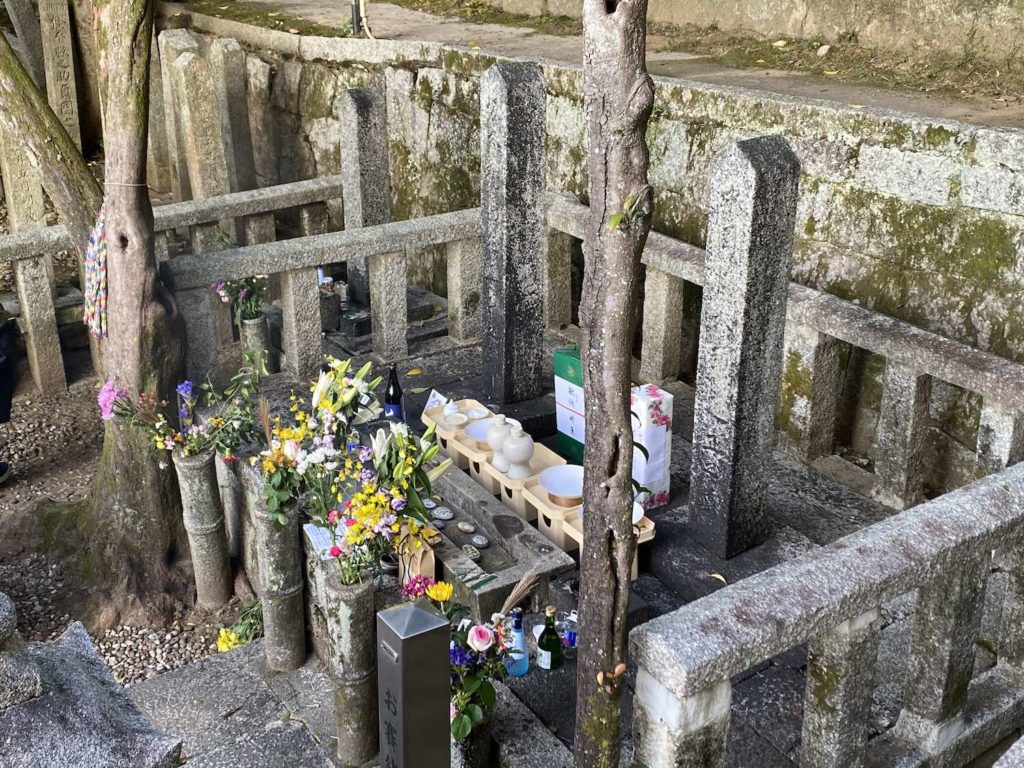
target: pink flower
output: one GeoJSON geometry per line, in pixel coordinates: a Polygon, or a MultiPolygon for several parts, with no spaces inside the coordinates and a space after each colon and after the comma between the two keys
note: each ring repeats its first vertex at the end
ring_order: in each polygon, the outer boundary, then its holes
{"type": "Polygon", "coordinates": [[[346,526],[347,527],[351,527],[355,525],[356,524],[356,520],[352,517],[348,518],[344,521],[346,526]]]}
{"type": "Polygon", "coordinates": [[[331,524],[336,525],[338,521],[338,510],[332,510],[328,515],[328,520],[331,524]]]}
{"type": "Polygon", "coordinates": [[[334,558],[340,557],[343,551],[336,545],[331,547],[329,551],[329,555],[334,558]]]}
{"type": "Polygon", "coordinates": [[[483,653],[490,649],[494,643],[494,633],[487,627],[479,624],[472,627],[469,631],[467,638],[467,644],[475,651],[479,653],[483,653]]]}
{"type": "Polygon", "coordinates": [[[450,722],[453,722],[458,713],[458,711],[454,702],[450,702],[450,722]]]}
{"type": "Polygon", "coordinates": [[[122,389],[117,388],[115,381],[111,379],[105,382],[98,394],[97,400],[101,413],[102,420],[110,420],[114,418],[114,414],[113,410],[116,400],[126,395],[126,391],[122,389]]]}

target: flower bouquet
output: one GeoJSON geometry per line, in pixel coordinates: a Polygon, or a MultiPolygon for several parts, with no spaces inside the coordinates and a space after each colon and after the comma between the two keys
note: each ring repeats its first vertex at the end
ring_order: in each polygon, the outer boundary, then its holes
{"type": "Polygon", "coordinates": [[[210,287],[222,302],[231,305],[235,323],[241,328],[245,320],[256,320],[262,317],[262,306],[267,291],[268,279],[266,275],[262,275],[230,281],[221,281],[210,287]]]}

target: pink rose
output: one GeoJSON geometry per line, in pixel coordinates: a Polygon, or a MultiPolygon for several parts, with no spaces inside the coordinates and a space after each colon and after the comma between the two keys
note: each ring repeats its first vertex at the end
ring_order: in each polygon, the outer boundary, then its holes
{"type": "Polygon", "coordinates": [[[343,551],[337,546],[332,546],[329,551],[329,555],[334,558],[340,557],[343,551]]]}
{"type": "Polygon", "coordinates": [[[489,628],[483,625],[475,625],[469,631],[467,639],[468,645],[475,651],[479,653],[483,653],[490,649],[494,642],[494,634],[489,628]]]}

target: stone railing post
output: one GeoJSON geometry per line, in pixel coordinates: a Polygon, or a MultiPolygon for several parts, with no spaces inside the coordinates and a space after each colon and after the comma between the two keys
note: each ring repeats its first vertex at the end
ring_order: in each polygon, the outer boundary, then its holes
{"type": "MultiPolygon", "coordinates": [[[[20,325],[25,337],[30,370],[35,384],[42,394],[55,394],[65,391],[67,386],[57,325],[54,301],[54,275],[50,256],[41,255],[19,260],[12,264],[21,313],[20,325]]],[[[0,135],[0,171],[12,233],[45,226],[45,211],[41,181],[38,171],[32,167],[20,146],[0,135]]]]}
{"type": "Polygon", "coordinates": [[[446,244],[447,268],[448,305],[447,311],[449,336],[453,339],[464,340],[478,337],[480,330],[480,290],[481,244],[479,240],[462,240],[446,244]]]}
{"type": "Polygon", "coordinates": [[[844,768],[861,764],[867,740],[879,639],[880,609],[876,608],[844,622],[835,628],[813,638],[809,648],[807,682],[804,707],[801,765],[810,768],[844,768]]]}
{"type": "Polygon", "coordinates": [[[248,191],[257,187],[253,147],[249,119],[249,110],[246,86],[247,82],[246,55],[237,40],[226,38],[216,38],[210,44],[208,55],[209,65],[216,97],[225,152],[230,191],[248,191]]]}
{"type": "Polygon", "coordinates": [[[811,328],[793,323],[786,323],[785,356],[779,426],[791,447],[802,460],[810,462],[833,453],[836,425],[843,384],[841,360],[846,343],[811,328]]]}
{"type": "Polygon", "coordinates": [[[1008,578],[1000,620],[997,652],[998,664],[1011,670],[1014,676],[1024,680],[1024,547],[1018,544],[1007,548],[1001,556],[1008,578]]]}
{"type": "MultiPolygon", "coordinates": [[[[304,268],[281,273],[279,280],[283,318],[282,344],[287,371],[302,381],[314,375],[323,362],[319,280],[316,268],[304,268]]],[[[324,203],[303,206],[300,210],[300,233],[303,238],[321,234],[327,231],[327,210],[324,203]]]]}
{"type": "Polygon", "coordinates": [[[731,557],[759,543],[768,535],[763,505],[775,438],[775,415],[782,369],[782,351],[800,169],[800,163],[785,140],[777,135],[737,142],[714,158],[712,173],[708,247],[695,398],[690,513],[693,535],[721,557],[731,557]]]}
{"type": "Polygon", "coordinates": [[[525,62],[501,62],[490,67],[481,79],[482,268],[481,313],[484,390],[502,404],[537,398],[542,392],[541,372],[544,322],[543,289],[544,174],[546,89],[538,65],[525,62]]]}
{"type": "Polygon", "coordinates": [[[726,680],[681,700],[661,684],[646,670],[641,668],[637,674],[633,727],[634,749],[633,762],[649,768],[677,768],[681,766],[701,766],[705,768],[722,768],[726,763],[726,744],[730,719],[731,695],[731,683],[726,680]]]}
{"type": "Polygon", "coordinates": [[[276,185],[279,181],[274,136],[274,122],[271,101],[271,66],[254,54],[247,54],[246,59],[247,87],[247,96],[249,112],[249,123],[257,185],[263,187],[276,185]]]}
{"type": "Polygon", "coordinates": [[[280,527],[266,510],[263,481],[258,472],[250,466],[242,469],[242,483],[248,520],[254,528],[255,540],[254,545],[258,566],[257,591],[262,603],[265,634],[264,646],[268,667],[274,671],[287,671],[296,669],[304,664],[306,656],[304,593],[300,515],[296,509],[287,511],[287,522],[280,527]]]}
{"type": "MultiPolygon", "coordinates": [[[[371,89],[350,89],[340,95],[338,105],[341,163],[344,192],[344,226],[346,230],[388,223],[391,217],[390,209],[391,189],[387,144],[385,103],[382,93],[371,89]]],[[[372,306],[370,283],[371,264],[366,257],[348,258],[347,267],[349,296],[354,301],[372,306]]]]}
{"type": "Polygon", "coordinates": [[[1024,459],[1024,413],[1006,408],[987,399],[983,400],[978,432],[976,453],[979,469],[987,474],[997,472],[1024,459]]]}
{"type": "Polygon", "coordinates": [[[925,478],[925,455],[931,386],[931,377],[888,360],[884,374],[882,396],[875,440],[875,485],[872,494],[880,501],[897,509],[909,508],[923,500],[923,489],[925,478]]]}
{"type": "Polygon", "coordinates": [[[640,377],[643,382],[659,383],[676,380],[680,375],[682,360],[682,324],[684,289],[684,280],[651,266],[647,266],[643,306],[642,349],[640,377]]]}
{"type": "Polygon", "coordinates": [[[370,307],[373,350],[374,355],[385,361],[403,357],[408,354],[407,257],[405,250],[391,253],[379,254],[372,257],[369,264],[370,307]]]}
{"type": "Polygon", "coordinates": [[[18,633],[15,607],[6,594],[0,593],[0,711],[12,706],[17,705],[41,695],[42,685],[38,669],[28,652],[27,645],[18,633]]]}
{"type": "Polygon", "coordinates": [[[572,321],[572,260],[573,238],[569,235],[546,226],[543,241],[543,258],[544,270],[543,291],[544,323],[545,327],[558,329],[569,326],[572,321]]]}
{"type": "MultiPolygon", "coordinates": [[[[175,29],[162,32],[158,37],[163,108],[165,119],[165,134],[167,139],[168,167],[172,194],[175,201],[190,200],[192,195],[183,145],[183,140],[178,110],[173,66],[178,57],[187,52],[198,53],[198,44],[194,37],[185,29],[175,29]]],[[[154,91],[154,99],[158,95],[154,91]]]]}
{"type": "Polygon", "coordinates": [[[234,593],[223,507],[221,502],[215,462],[216,457],[213,451],[189,457],[182,456],[176,451],[172,454],[181,494],[184,526],[187,534],[197,592],[197,603],[204,608],[219,608],[229,601],[234,593]]]}
{"type": "Polygon", "coordinates": [[[918,590],[910,649],[910,660],[902,710],[896,728],[899,735],[929,754],[941,751],[965,730],[964,714],[969,686],[974,670],[977,639],[984,609],[984,596],[991,559],[989,551],[970,556],[952,566],[935,580],[918,590]]]}

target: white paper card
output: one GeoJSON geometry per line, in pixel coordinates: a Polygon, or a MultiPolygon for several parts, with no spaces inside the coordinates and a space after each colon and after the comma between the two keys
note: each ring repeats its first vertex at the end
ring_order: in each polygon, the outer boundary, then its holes
{"type": "Polygon", "coordinates": [[[448,403],[449,399],[435,390],[436,389],[432,389],[424,407],[425,410],[435,407],[442,406],[448,403]]]}
{"type": "Polygon", "coordinates": [[[585,422],[584,417],[565,407],[556,403],[556,421],[558,431],[581,443],[585,443],[585,422]]]}
{"type": "Polygon", "coordinates": [[[312,523],[308,523],[303,526],[304,532],[314,551],[319,554],[322,560],[330,560],[329,550],[333,545],[331,534],[329,530],[318,526],[312,523]]]}

